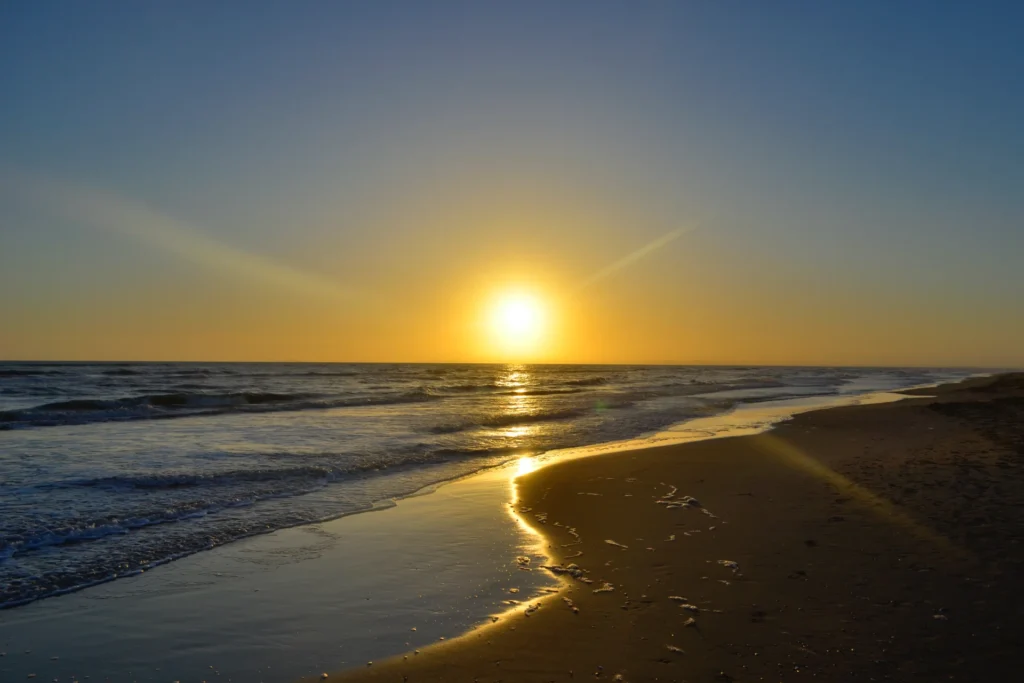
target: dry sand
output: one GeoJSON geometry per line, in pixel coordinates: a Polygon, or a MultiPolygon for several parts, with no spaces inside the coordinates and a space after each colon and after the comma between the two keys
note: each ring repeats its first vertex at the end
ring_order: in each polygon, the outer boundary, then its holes
{"type": "Polygon", "coordinates": [[[1007,375],[929,391],[937,398],[914,398],[899,403],[833,409],[804,414],[766,434],[599,456],[561,463],[520,478],[518,510],[546,539],[555,564],[578,563],[587,582],[565,576],[566,589],[546,599],[529,616],[520,611],[456,640],[329,677],[346,681],[726,681],[857,681],[1016,680],[1024,663],[1024,547],[1024,375],[1007,375]]]}

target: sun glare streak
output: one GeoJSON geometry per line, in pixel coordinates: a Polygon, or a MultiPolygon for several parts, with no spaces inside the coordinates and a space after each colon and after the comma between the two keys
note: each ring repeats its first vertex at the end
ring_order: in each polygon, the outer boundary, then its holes
{"type": "Polygon", "coordinates": [[[889,522],[905,529],[913,535],[936,546],[952,557],[963,559],[972,559],[973,555],[950,540],[912,518],[892,503],[841,475],[787,441],[771,433],[764,433],[756,438],[755,444],[762,450],[780,459],[790,466],[808,473],[823,481],[829,483],[844,494],[861,502],[889,522]]]}
{"type": "Polygon", "coordinates": [[[577,293],[594,284],[633,264],[677,239],[683,235],[697,229],[693,227],[685,227],[671,231],[596,272],[578,285],[575,291],[577,293]]]}
{"type": "Polygon", "coordinates": [[[220,273],[230,273],[304,295],[352,301],[365,296],[334,281],[219,242],[205,234],[197,227],[156,211],[141,203],[115,194],[78,184],[5,168],[0,170],[2,184],[17,189],[21,196],[34,198],[41,206],[56,211],[74,221],[87,223],[96,228],[127,236],[220,273]]]}

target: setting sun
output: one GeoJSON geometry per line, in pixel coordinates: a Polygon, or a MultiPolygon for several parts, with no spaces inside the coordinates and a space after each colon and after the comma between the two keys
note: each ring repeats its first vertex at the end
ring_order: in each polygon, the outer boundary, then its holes
{"type": "Polygon", "coordinates": [[[490,331],[496,347],[506,354],[532,354],[537,352],[547,332],[547,312],[546,307],[540,298],[530,292],[515,291],[503,293],[495,298],[489,307],[490,331]]]}

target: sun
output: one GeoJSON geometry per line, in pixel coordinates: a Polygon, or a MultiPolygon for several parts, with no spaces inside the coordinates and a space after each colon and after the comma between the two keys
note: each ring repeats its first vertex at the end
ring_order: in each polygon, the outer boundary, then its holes
{"type": "Polygon", "coordinates": [[[542,346],[547,329],[547,308],[541,298],[531,292],[523,291],[506,291],[495,296],[489,307],[490,330],[495,346],[504,354],[529,355],[537,353],[542,346]]]}

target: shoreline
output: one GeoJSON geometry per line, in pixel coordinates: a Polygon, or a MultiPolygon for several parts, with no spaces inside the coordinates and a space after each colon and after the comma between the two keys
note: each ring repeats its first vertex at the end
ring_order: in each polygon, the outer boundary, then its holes
{"type": "MultiPolygon", "coordinates": [[[[268,683],[361,662],[360,652],[372,658],[430,644],[443,635],[456,644],[466,634],[495,633],[518,608],[502,602],[545,594],[543,586],[557,584],[557,578],[535,568],[545,559],[532,557],[532,573],[517,571],[516,554],[530,554],[537,522],[517,527],[519,516],[508,516],[509,472],[534,468],[634,451],[637,440],[600,444],[524,458],[424,487],[371,515],[351,514],[325,522],[261,534],[165,565],[136,576],[0,613],[0,649],[13,654],[0,662],[0,672],[78,673],[111,680],[163,681],[161,669],[184,681],[215,665],[223,677],[251,677],[255,671],[268,683]],[[26,649],[60,655],[60,667],[39,662],[31,667],[18,652],[26,649]],[[334,576],[376,576],[372,584],[335,585],[334,576]],[[107,637],[94,643],[76,634],[83,626],[107,637]],[[275,648],[251,651],[253,643],[276,638],[275,648]],[[122,628],[138,632],[131,646],[120,633],[122,628]],[[123,677],[121,662],[130,663],[132,675],[123,677]],[[180,648],[172,658],[161,643],[180,648]],[[346,547],[360,548],[360,558],[346,553],[346,547]],[[431,585],[449,575],[455,577],[442,586],[431,585]],[[509,585],[526,591],[509,595],[509,585]],[[270,569],[251,571],[254,562],[270,569]],[[492,521],[475,527],[484,516],[492,521]],[[487,614],[501,615],[494,624],[487,614]]],[[[818,396],[752,403],[725,413],[686,422],[660,434],[663,441],[675,443],[707,438],[706,429],[760,430],[793,412],[820,409],[823,404],[860,403],[880,394],[902,399],[903,395],[877,391],[873,394],[818,396]]],[[[564,593],[551,596],[556,605],[564,593]]]]}
{"type": "MultiPolygon", "coordinates": [[[[848,656],[839,654],[831,639],[877,655],[868,669],[886,679],[909,680],[947,670],[970,671],[970,665],[1017,666],[1020,662],[1009,647],[980,648],[972,631],[985,622],[1007,630],[1011,644],[1021,641],[1005,610],[991,605],[989,589],[1005,586],[1006,566],[1016,567],[1017,557],[998,558],[1016,549],[1009,522],[997,523],[990,543],[965,542],[959,509],[942,519],[958,471],[929,460],[924,466],[907,456],[897,465],[879,462],[880,454],[945,445],[939,456],[964,459],[957,446],[974,444],[971,427],[944,414],[943,410],[984,410],[1003,404],[1015,409],[1024,392],[1022,375],[1006,374],[905,391],[908,397],[897,402],[826,408],[802,413],[761,435],[735,436],[560,461],[518,478],[519,510],[548,542],[553,564],[579,563],[593,584],[563,578],[563,590],[526,615],[521,610],[497,623],[419,652],[331,675],[346,680],[509,680],[568,680],[581,675],[622,676],[621,680],[756,680],[758,676],[815,672],[839,680],[855,680],[865,672],[848,656]],[[857,622],[895,620],[926,645],[878,644],[857,622]],[[765,636],[765,622],[785,623],[804,645],[780,644],[765,636]],[[887,606],[861,609],[846,586],[868,586],[887,606]],[[700,500],[700,506],[662,504],[673,490],[700,500]],[[918,501],[890,500],[893,486],[925,495],[918,501]],[[569,553],[563,544],[576,542],[566,529],[580,534],[579,549],[569,553]],[[964,655],[962,643],[973,641],[978,655],[964,655]],[[933,604],[939,596],[956,595],[945,605],[933,604]],[[778,566],[787,562],[795,567],[779,575],[778,566]],[[908,616],[907,604],[916,605],[921,613],[908,616]],[[942,647],[958,654],[954,661],[942,654],[942,647]],[[666,592],[688,599],[685,608],[666,592]],[[607,581],[614,590],[593,593],[607,581]],[[839,601],[847,612],[826,607],[839,601]],[[624,644],[614,632],[630,633],[624,644]],[[769,506],[752,502],[766,497],[769,506]]],[[[1017,466],[1005,458],[986,470],[988,487],[999,483],[999,473],[1017,466]]],[[[1014,512],[1020,486],[994,501],[1001,513],[1014,512]]],[[[984,460],[992,454],[975,447],[973,454],[984,460]]]]}
{"type": "MultiPolygon", "coordinates": [[[[140,574],[200,552],[279,530],[329,522],[348,516],[385,509],[404,499],[431,492],[439,487],[501,467],[522,457],[535,457],[543,461],[634,448],[646,448],[653,442],[672,443],[691,440],[693,436],[676,431],[679,426],[697,422],[710,422],[715,425],[732,413],[762,404],[770,406],[807,401],[815,405],[854,400],[860,395],[889,390],[883,381],[872,388],[859,387],[857,393],[785,394],[778,398],[750,395],[749,388],[734,390],[717,390],[685,396],[712,402],[728,396],[733,405],[705,418],[690,418],[680,422],[666,421],[642,435],[628,436],[641,431],[635,427],[626,430],[626,436],[590,442],[590,436],[576,441],[587,445],[546,450],[532,449],[527,445],[480,457],[480,461],[467,465],[457,459],[425,466],[409,465],[385,466],[370,472],[387,471],[376,483],[386,484],[354,503],[345,499],[331,509],[262,527],[254,526],[239,534],[231,531],[226,535],[211,533],[203,543],[171,548],[168,554],[154,554],[140,562],[127,563],[107,572],[95,571],[53,582],[45,592],[5,595],[0,612],[25,606],[41,600],[52,599],[140,574]],[[392,484],[400,475],[409,479],[392,484]]],[[[119,531],[116,527],[104,531],[103,536],[113,538],[151,532],[153,528],[163,525],[163,521],[148,522],[143,514],[140,523],[133,522],[119,531]]],[[[298,504],[307,499],[326,498],[337,489],[335,480],[325,486],[283,494],[280,499],[295,498],[298,504]]],[[[341,485],[361,485],[365,473],[358,472],[346,476],[341,485]]],[[[124,424],[138,431],[143,422],[102,422],[102,429],[124,424]]],[[[195,416],[195,424],[205,424],[210,420],[219,420],[220,416],[195,416]]],[[[176,522],[202,516],[191,512],[168,521],[176,522]]],[[[48,567],[31,568],[38,576],[46,576],[48,567]]],[[[34,430],[28,430],[26,438],[39,440],[34,430]]],[[[233,507],[230,503],[212,509],[216,512],[233,507]]],[[[65,425],[64,429],[84,429],[84,425],[65,425]]],[[[256,501],[262,503],[278,497],[272,495],[256,501]]],[[[63,544],[47,540],[42,544],[58,546],[63,544]]],[[[65,547],[79,547],[72,541],[65,547]]],[[[102,476],[97,481],[107,481],[102,476]]]]}

